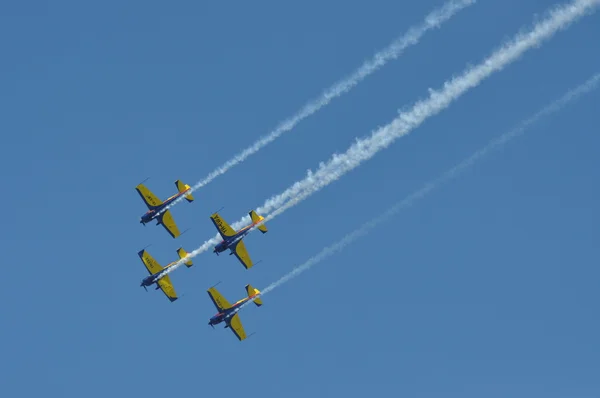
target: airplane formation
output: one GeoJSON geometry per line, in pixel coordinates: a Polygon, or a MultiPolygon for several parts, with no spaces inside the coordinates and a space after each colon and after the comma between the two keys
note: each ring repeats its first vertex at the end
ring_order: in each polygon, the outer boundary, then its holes
{"type": "MultiPolygon", "coordinates": [[[[255,228],[264,234],[269,231],[263,222],[264,218],[252,210],[248,213],[252,219],[250,224],[236,231],[216,212],[210,216],[210,218],[223,240],[215,246],[213,252],[218,255],[228,250],[230,255],[234,255],[247,270],[254,265],[243,241],[246,235],[255,228]]],[[[142,183],[136,186],[136,190],[149,210],[140,217],[140,223],[144,225],[156,219],[156,225],[162,225],[172,238],[178,238],[181,234],[168,207],[183,196],[190,203],[194,201],[190,186],[179,180],[174,181],[178,192],[163,201],[158,198],[142,183]]],[[[249,301],[260,307],[262,303],[259,295],[260,291],[250,285],[245,285],[247,296],[231,305],[213,285],[207,292],[218,312],[210,318],[208,324],[213,327],[218,324],[225,323],[225,328],[229,328],[240,341],[247,338],[246,334],[238,314],[242,305],[249,301]]],[[[156,285],[155,290],[160,289],[171,302],[177,301],[178,297],[168,274],[173,266],[180,260],[189,268],[193,265],[192,259],[187,259],[188,253],[181,247],[176,251],[180,259],[170,263],[163,267],[144,249],[137,253],[150,275],[141,280],[140,286],[146,288],[156,285]]]]}
{"type": "MultiPolygon", "coordinates": [[[[504,44],[479,65],[471,66],[462,74],[446,81],[440,90],[430,90],[429,98],[416,102],[410,110],[401,112],[399,116],[367,137],[359,139],[342,155],[334,154],[328,162],[321,162],[316,172],[297,182],[277,197],[289,198],[299,186],[299,194],[279,208],[280,212],[298,203],[355,168],[400,137],[405,136],[427,119],[442,111],[472,88],[477,86],[490,76],[518,59],[528,50],[538,47],[555,33],[589,12],[592,8],[600,5],[600,0],[573,0],[570,4],[554,9],[545,20],[536,22],[533,28],[526,33],[521,32],[511,41],[504,44]]],[[[250,224],[236,231],[216,212],[209,217],[223,239],[214,246],[213,252],[218,255],[229,250],[247,270],[254,265],[243,240],[254,228],[266,234],[265,218],[252,209],[249,213],[251,220],[250,224]]],[[[156,219],[156,225],[162,225],[173,239],[181,235],[169,208],[182,199],[193,202],[192,187],[177,179],[177,193],[162,201],[141,183],[135,188],[149,210],[140,217],[140,223],[144,226],[156,219]]],[[[231,305],[213,286],[207,292],[218,312],[209,319],[208,325],[213,326],[224,323],[240,341],[247,338],[238,314],[243,307],[251,302],[258,306],[262,305],[261,292],[250,285],[246,285],[246,297],[231,305]]],[[[188,254],[181,246],[177,251],[179,259],[163,267],[144,249],[137,253],[149,274],[141,282],[140,286],[146,288],[155,284],[171,302],[176,301],[178,297],[168,274],[182,264],[191,267],[194,253],[188,254]]],[[[377,54],[371,63],[366,63],[348,80],[338,83],[314,104],[326,104],[333,98],[348,90],[387,59],[395,58],[398,54],[391,48],[377,54]]],[[[302,111],[285,123],[288,127],[275,130],[269,135],[264,137],[223,165],[216,175],[224,173],[228,169],[293,127],[294,124],[311,114],[324,105],[308,104],[302,111]]],[[[502,137],[443,175],[441,179],[429,184],[427,189],[460,170],[490,149],[523,131],[518,129],[502,137]]],[[[425,27],[411,30],[412,34],[434,27],[451,16],[446,12],[446,17],[443,12],[428,15],[425,27]]],[[[575,90],[568,93],[565,100],[561,99],[526,121],[524,126],[554,109],[560,109],[568,100],[579,94],[575,90]]],[[[408,36],[407,42],[417,42],[416,38],[408,36]]],[[[272,289],[271,285],[263,289],[265,293],[272,289]]],[[[475,2],[464,1],[462,7],[475,2]]],[[[272,212],[267,219],[272,219],[276,213],[272,212]]],[[[394,42],[393,47],[403,48],[394,42]]],[[[591,89],[592,85],[588,83],[586,87],[591,89]]],[[[410,202],[402,201],[398,205],[410,202]]],[[[413,195],[406,200],[413,200],[413,195]]]]}

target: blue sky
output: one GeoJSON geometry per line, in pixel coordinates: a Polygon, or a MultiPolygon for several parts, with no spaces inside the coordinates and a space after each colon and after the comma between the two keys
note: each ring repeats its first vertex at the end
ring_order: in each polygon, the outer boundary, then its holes
{"type": "Polygon", "coordinates": [[[398,109],[409,105],[486,55],[557,1],[484,1],[463,11],[351,91],[236,168],[195,193],[196,202],[179,204],[171,211],[181,230],[192,229],[175,241],[154,225],[140,226],[139,217],[146,209],[133,188],[148,176],[147,186],[163,199],[174,192],[176,178],[192,184],[258,138],[413,25],[443,2],[308,1],[292,4],[277,2],[181,2],[169,6],[157,1],[105,2],[95,5],[72,1],[4,4],[0,17],[0,44],[5,58],[0,67],[3,142],[4,224],[0,241],[5,272],[2,303],[0,382],[6,395],[27,397],[42,394],[65,397],[140,394],[150,397],[206,395],[321,396],[504,397],[591,397],[600,394],[598,297],[599,139],[597,135],[599,92],[593,92],[532,127],[522,136],[338,254],[264,297],[264,307],[247,306],[240,316],[248,333],[257,334],[240,344],[230,331],[206,325],[215,310],[205,290],[220,280],[219,290],[231,301],[244,297],[244,285],[266,286],[320,250],[384,210],[600,70],[599,14],[587,17],[500,72],[368,162],[272,222],[267,235],[251,234],[245,241],[253,260],[262,262],[247,272],[232,256],[199,255],[191,269],[180,268],[170,277],[182,298],[172,304],[158,291],[143,292],[138,283],[147,274],[136,253],[145,246],[162,265],[175,259],[178,246],[191,250],[216,233],[208,215],[222,207],[221,215],[231,223],[287,187],[332,154],[395,118],[398,109]]]}

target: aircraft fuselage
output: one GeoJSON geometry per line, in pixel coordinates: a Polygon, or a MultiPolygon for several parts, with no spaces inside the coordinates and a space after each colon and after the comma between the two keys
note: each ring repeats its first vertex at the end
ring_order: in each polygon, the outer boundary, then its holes
{"type": "MultiPolygon", "coordinates": [[[[213,252],[218,254],[227,250],[234,246],[239,241],[243,239],[250,231],[250,229],[257,223],[253,223],[245,227],[240,230],[234,235],[225,239],[215,246],[213,252]]],[[[232,252],[233,255],[233,249],[232,252]]]]}
{"type": "Polygon", "coordinates": [[[166,273],[165,274],[166,269],[167,271],[174,263],[175,262],[168,264],[165,268],[158,272],[154,274],[148,276],[144,278],[141,282],[140,286],[144,287],[148,287],[154,284],[157,284],[156,289],[159,289],[158,282],[166,273]]]}
{"type": "Polygon", "coordinates": [[[140,223],[145,224],[150,222],[159,216],[160,212],[178,198],[183,195],[187,193],[187,191],[183,192],[180,192],[172,196],[165,200],[162,204],[151,209],[142,215],[140,219],[140,223]]]}
{"type": "MultiPolygon", "coordinates": [[[[237,309],[251,298],[247,297],[239,301],[232,305],[232,307],[225,310],[216,314],[212,317],[210,319],[208,324],[212,326],[225,322],[228,324],[227,320],[237,313],[237,309]]],[[[256,296],[252,296],[253,299],[256,296]]]]}

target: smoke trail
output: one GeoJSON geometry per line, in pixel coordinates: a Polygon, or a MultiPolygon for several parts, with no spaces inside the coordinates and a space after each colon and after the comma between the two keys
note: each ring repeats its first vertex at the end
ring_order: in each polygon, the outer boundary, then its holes
{"type": "MultiPolygon", "coordinates": [[[[455,166],[393,206],[381,215],[367,222],[357,229],[344,237],[339,241],[323,249],[317,254],[262,290],[259,296],[266,294],[332,255],[340,251],[359,238],[367,234],[374,228],[403,209],[410,206],[439,186],[450,181],[491,151],[502,147],[512,139],[524,133],[528,127],[543,118],[562,109],[571,102],[597,88],[600,81],[600,74],[599,72],[578,87],[569,91],[559,99],[544,108],[512,130],[491,141],[484,147],[478,150],[470,156],[455,166]]],[[[238,308],[239,310],[251,302],[248,302],[238,308]]]]}
{"type": "MultiPolygon", "coordinates": [[[[324,91],[318,98],[308,103],[295,115],[281,123],[277,128],[267,135],[262,137],[249,147],[239,153],[209,174],[202,180],[192,187],[192,192],[206,185],[216,178],[243,161],[285,133],[291,130],[300,122],[329,104],[332,100],[341,96],[349,91],[360,82],[392,60],[397,58],[409,47],[418,43],[422,36],[430,30],[439,27],[462,9],[475,4],[476,0],[452,0],[427,15],[422,24],[411,28],[401,37],[397,39],[384,49],[378,52],[361,66],[353,73],[324,91]]],[[[163,212],[183,200],[183,196],[172,203],[161,212],[163,212]]]]}
{"type": "Polygon", "coordinates": [[[460,76],[445,83],[443,91],[430,90],[430,98],[417,102],[410,111],[402,113],[391,123],[373,133],[369,138],[359,139],[342,155],[335,154],[327,163],[321,163],[316,172],[309,171],[306,178],[297,182],[282,193],[267,200],[263,206],[257,209],[258,214],[275,212],[268,217],[267,221],[282,213],[342,176],[390,145],[397,139],[409,133],[430,117],[440,112],[470,89],[475,87],[494,72],[502,69],[519,58],[524,52],[540,44],[543,40],[548,39],[558,31],[565,28],[580,17],[591,11],[592,7],[600,4],[599,0],[577,0],[567,5],[554,9],[546,20],[538,23],[531,32],[519,35],[511,42],[504,45],[482,63],[468,70],[460,76]]]}
{"type": "MultiPolygon", "coordinates": [[[[560,30],[567,28],[570,24],[592,11],[594,7],[600,5],[600,0],[575,0],[570,3],[553,9],[547,18],[539,22],[528,32],[519,34],[511,41],[505,44],[477,66],[467,69],[462,75],[444,83],[444,89],[439,91],[430,90],[429,99],[419,101],[407,112],[401,113],[394,121],[372,133],[371,137],[356,141],[343,155],[334,154],[329,163],[321,163],[317,172],[309,172],[305,179],[297,182],[281,194],[267,200],[263,206],[256,210],[260,214],[276,210],[264,218],[263,223],[269,221],[343,175],[391,144],[395,140],[407,134],[428,118],[440,112],[470,89],[480,84],[483,80],[516,60],[528,50],[541,45],[543,41],[550,38],[560,30]]],[[[187,255],[193,258],[221,240],[218,235],[187,255]]],[[[251,219],[247,216],[231,226],[236,229],[251,219]]],[[[174,270],[182,264],[182,259],[169,270],[174,270]]]]}

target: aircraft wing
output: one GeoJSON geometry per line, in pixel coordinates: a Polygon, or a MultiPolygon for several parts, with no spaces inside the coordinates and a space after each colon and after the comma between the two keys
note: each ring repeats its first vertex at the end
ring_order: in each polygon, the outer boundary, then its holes
{"type": "Polygon", "coordinates": [[[211,219],[213,223],[219,232],[222,238],[225,239],[229,237],[236,235],[236,231],[223,219],[221,217],[218,213],[214,213],[214,214],[210,216],[211,219]]]}
{"type": "Polygon", "coordinates": [[[149,209],[151,210],[161,205],[163,202],[159,199],[146,187],[142,184],[138,184],[140,185],[136,186],[136,190],[143,200],[149,209]]]}
{"type": "Polygon", "coordinates": [[[246,334],[241,322],[241,321],[237,312],[234,316],[229,319],[229,324],[230,328],[232,331],[240,341],[246,339],[246,334]]]}
{"type": "Polygon", "coordinates": [[[171,302],[172,302],[178,299],[177,295],[168,275],[166,275],[157,281],[160,288],[167,297],[171,302]]]}
{"type": "Polygon", "coordinates": [[[218,291],[215,287],[211,287],[207,291],[210,297],[218,311],[220,312],[226,309],[231,307],[231,305],[218,291]]]}
{"type": "Polygon", "coordinates": [[[177,238],[180,234],[180,232],[174,220],[170,211],[171,210],[168,210],[158,216],[158,221],[164,226],[167,231],[173,238],[177,238]]]}
{"type": "Polygon", "coordinates": [[[248,253],[244,243],[241,239],[232,249],[233,253],[239,260],[246,269],[252,268],[253,264],[253,263],[248,253]]]}
{"type": "Polygon", "coordinates": [[[141,250],[138,254],[148,271],[151,275],[156,274],[156,273],[161,271],[163,268],[149,253],[144,250],[141,250]]]}

